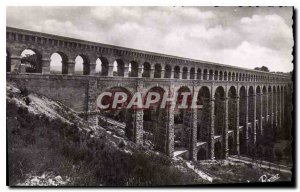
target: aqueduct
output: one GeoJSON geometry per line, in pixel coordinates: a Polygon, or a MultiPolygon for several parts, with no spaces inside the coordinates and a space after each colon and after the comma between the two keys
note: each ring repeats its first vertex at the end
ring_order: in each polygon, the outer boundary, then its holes
{"type": "Polygon", "coordinates": [[[125,90],[131,94],[141,92],[146,94],[150,91],[165,92],[171,97],[175,92],[183,92],[198,93],[198,102],[202,105],[202,109],[193,109],[189,111],[176,110],[170,106],[166,109],[160,109],[154,106],[150,109],[136,108],[125,111],[118,111],[111,117],[118,121],[125,122],[132,130],[131,138],[138,144],[143,145],[147,139],[151,138],[156,149],[164,152],[171,157],[175,155],[183,155],[193,160],[226,158],[231,154],[247,154],[258,137],[263,137],[266,131],[264,129],[267,124],[271,125],[272,129],[282,129],[286,112],[285,107],[287,92],[291,91],[292,78],[288,75],[253,70],[215,63],[178,57],[86,41],[15,28],[6,27],[7,80],[16,82],[30,90],[43,94],[68,106],[86,118],[91,125],[96,125],[100,122],[99,115],[103,113],[96,108],[96,97],[105,90],[125,90]],[[26,49],[30,49],[38,55],[40,65],[34,73],[28,73],[21,63],[21,52],[26,49]],[[51,56],[54,52],[62,57],[61,74],[52,74],[50,70],[51,56]],[[79,54],[83,59],[83,70],[82,74],[75,73],[75,59],[79,54]],[[101,59],[101,72],[96,72],[96,59],[101,59]]]}

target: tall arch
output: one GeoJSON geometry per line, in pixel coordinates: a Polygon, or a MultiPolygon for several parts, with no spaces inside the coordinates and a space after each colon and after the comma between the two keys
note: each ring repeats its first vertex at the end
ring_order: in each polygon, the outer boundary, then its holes
{"type": "Polygon", "coordinates": [[[162,69],[161,65],[157,63],[157,64],[154,65],[154,70],[155,68],[154,74],[154,78],[161,78],[161,73],[162,69]]]}
{"type": "Polygon", "coordinates": [[[234,130],[236,126],[237,118],[236,116],[237,106],[236,100],[237,94],[236,88],[233,86],[231,86],[228,92],[228,129],[230,130],[234,130]]]}
{"type": "Polygon", "coordinates": [[[215,135],[223,135],[223,133],[225,126],[225,91],[223,87],[222,86],[218,86],[216,90],[214,95],[215,99],[215,135]]]}
{"type": "Polygon", "coordinates": [[[240,96],[239,105],[239,125],[240,125],[244,126],[242,131],[239,132],[240,153],[241,155],[246,154],[247,151],[246,146],[246,135],[247,127],[245,127],[248,123],[247,114],[248,116],[247,110],[248,106],[247,105],[247,95],[246,88],[243,86],[241,86],[239,92],[239,98],[240,96]]]}
{"type": "Polygon", "coordinates": [[[146,103],[148,98],[149,99],[154,100],[156,96],[152,96],[150,99],[149,93],[157,93],[161,96],[157,102],[151,104],[150,107],[145,108],[144,111],[143,119],[144,125],[144,130],[146,139],[151,141],[154,150],[159,151],[165,153],[167,152],[166,146],[167,136],[166,130],[167,130],[165,121],[166,122],[167,122],[166,115],[166,110],[160,107],[162,102],[163,96],[165,94],[165,90],[162,87],[156,86],[148,90],[144,98],[144,103],[146,103]]]}
{"type": "Polygon", "coordinates": [[[207,142],[207,144],[209,140],[210,126],[210,94],[211,96],[209,88],[205,86],[202,86],[199,91],[198,93],[197,102],[198,105],[202,105],[202,108],[199,108],[197,112],[198,118],[201,121],[198,121],[197,126],[197,141],[200,142],[207,142]]]}
{"type": "Polygon", "coordinates": [[[256,126],[257,127],[256,131],[258,136],[259,136],[263,133],[261,132],[262,130],[260,128],[260,124],[262,123],[260,118],[262,114],[261,113],[261,104],[262,106],[261,97],[261,88],[262,87],[258,86],[256,88],[256,117],[257,121],[256,126]]]}
{"type": "Polygon", "coordinates": [[[174,131],[175,139],[174,137],[175,145],[175,150],[177,150],[188,149],[190,145],[190,141],[189,136],[191,135],[190,124],[192,116],[189,109],[188,111],[187,108],[180,108],[183,104],[187,104],[188,106],[189,102],[188,102],[191,98],[191,94],[192,96],[191,90],[187,87],[185,86],[181,86],[177,91],[177,101],[176,108],[174,112],[174,123],[176,126],[174,127],[174,131]],[[187,99],[187,103],[185,103],[184,97],[183,95],[185,94],[188,93],[187,99]]]}
{"type": "MultiPolygon", "coordinates": [[[[252,85],[251,87],[250,85],[249,89],[248,106],[248,114],[249,122],[251,122],[251,127],[248,128],[248,135],[251,141],[253,141],[254,137],[254,124],[255,122],[253,121],[254,117],[255,107],[256,107],[254,102],[255,91],[252,85]]],[[[250,152],[250,154],[252,150],[254,150],[253,147],[253,146],[248,146],[251,147],[250,152]]]]}

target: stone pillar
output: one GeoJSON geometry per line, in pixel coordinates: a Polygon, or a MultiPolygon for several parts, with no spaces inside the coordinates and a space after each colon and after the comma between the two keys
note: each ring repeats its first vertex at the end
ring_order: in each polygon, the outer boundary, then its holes
{"type": "Polygon", "coordinates": [[[113,63],[110,62],[108,65],[108,75],[109,77],[113,77],[114,75],[113,74],[113,70],[114,66],[113,63]]]}
{"type": "Polygon", "coordinates": [[[204,74],[201,70],[200,76],[200,80],[201,80],[205,79],[203,77],[204,74]]]}
{"type": "Polygon", "coordinates": [[[277,96],[278,92],[275,92],[273,96],[274,98],[275,96],[275,105],[274,114],[274,118],[275,122],[273,123],[275,123],[275,127],[279,126],[278,125],[278,121],[277,123],[278,118],[277,120],[278,111],[277,113],[278,108],[277,110],[278,106],[278,97],[277,96]]]}
{"type": "Polygon", "coordinates": [[[254,112],[252,121],[253,123],[252,129],[253,133],[253,141],[252,141],[255,145],[256,141],[256,94],[254,94],[252,95],[253,99],[253,107],[254,105],[253,109],[254,107],[253,114],[254,112]]]}
{"type": "Polygon", "coordinates": [[[96,63],[92,63],[88,64],[90,65],[90,75],[95,75],[96,73],[96,63]]]}
{"type": "Polygon", "coordinates": [[[192,117],[191,122],[192,120],[191,133],[191,148],[190,152],[191,156],[191,160],[196,161],[197,159],[197,118],[198,120],[197,115],[197,109],[193,109],[195,108],[191,109],[192,111],[191,115],[192,117]]]}
{"type": "MultiPolygon", "coordinates": [[[[167,145],[166,150],[167,154],[169,157],[173,157],[174,155],[174,106],[171,105],[171,103],[167,103],[167,109],[166,107],[167,113],[167,131],[167,145]]],[[[171,93],[169,97],[172,97],[171,93]]]]}
{"type": "Polygon", "coordinates": [[[281,91],[278,92],[279,97],[278,106],[278,125],[279,131],[281,128],[281,112],[282,108],[281,103],[282,98],[281,97],[281,91]]]}
{"type": "Polygon", "coordinates": [[[137,109],[133,112],[135,113],[134,116],[135,114],[134,122],[135,120],[134,125],[135,125],[134,130],[134,139],[135,143],[139,145],[143,144],[143,109],[137,109]]]}
{"type": "Polygon", "coordinates": [[[238,155],[240,155],[239,136],[239,117],[240,119],[239,114],[239,99],[240,101],[239,97],[236,97],[236,124],[235,137],[234,141],[235,139],[235,148],[236,146],[235,150],[237,150],[234,152],[238,155]]]}
{"type": "Polygon", "coordinates": [[[266,111],[265,124],[267,124],[269,120],[269,99],[268,101],[269,97],[268,98],[269,93],[267,91],[264,96],[266,98],[264,98],[266,102],[266,111]]]}
{"type": "Polygon", "coordinates": [[[214,150],[214,145],[215,141],[214,140],[214,121],[215,117],[214,110],[214,98],[212,98],[210,104],[210,132],[209,145],[208,149],[209,151],[210,159],[213,160],[215,159],[214,150]]]}
{"type": "Polygon", "coordinates": [[[47,58],[43,58],[42,61],[42,74],[50,74],[50,64],[51,60],[47,58]]]}
{"type": "Polygon", "coordinates": [[[162,67],[161,70],[161,77],[162,79],[165,78],[165,66],[160,66],[162,67]]]}
{"type": "Polygon", "coordinates": [[[179,79],[182,79],[182,72],[183,74],[182,68],[180,68],[179,73],[179,79]]]}
{"type": "MultiPolygon", "coordinates": [[[[136,106],[137,107],[134,107],[134,125],[134,139],[135,143],[139,145],[143,144],[143,109],[141,109],[136,106]]],[[[143,82],[140,80],[139,79],[137,84],[136,91],[142,93],[143,91],[143,82]]]]}
{"type": "Polygon", "coordinates": [[[187,73],[187,79],[190,79],[190,68],[188,68],[187,73]]]}
{"type": "Polygon", "coordinates": [[[270,93],[270,98],[269,98],[271,101],[271,106],[269,106],[270,108],[271,113],[270,116],[270,122],[273,129],[274,122],[274,118],[273,107],[273,92],[270,93]]]}
{"type": "Polygon", "coordinates": [[[171,74],[170,79],[174,79],[174,68],[171,69],[171,74]]]}
{"type": "Polygon", "coordinates": [[[129,77],[129,63],[126,62],[124,65],[124,77],[129,77]]]}
{"type": "Polygon", "coordinates": [[[228,157],[229,148],[228,147],[228,98],[226,97],[224,102],[225,108],[224,106],[225,110],[225,122],[223,135],[223,139],[224,153],[224,158],[227,159],[228,157]]]}
{"type": "Polygon", "coordinates": [[[90,79],[88,83],[89,83],[88,88],[88,92],[87,90],[88,95],[87,108],[86,107],[87,118],[86,116],[89,125],[92,126],[98,126],[98,115],[96,114],[88,114],[91,113],[96,112],[97,108],[95,100],[96,101],[97,94],[96,96],[97,86],[97,80],[91,79],[90,79]]]}
{"type": "Polygon", "coordinates": [[[282,91],[282,98],[281,96],[282,101],[281,104],[282,102],[282,106],[281,110],[282,108],[282,114],[281,112],[282,115],[282,119],[281,121],[282,125],[281,126],[283,129],[285,121],[284,107],[285,93],[284,88],[282,91]]]}
{"type": "Polygon", "coordinates": [[[143,65],[139,65],[138,68],[138,77],[141,78],[142,78],[143,72],[143,65]]]}
{"type": "Polygon", "coordinates": [[[21,61],[21,56],[10,55],[12,56],[10,56],[11,72],[14,73],[20,73],[21,61]]]}
{"type": "Polygon", "coordinates": [[[154,66],[151,65],[150,74],[150,78],[154,78],[155,69],[154,66]]]}
{"type": "Polygon", "coordinates": [[[75,61],[68,61],[68,74],[73,75],[75,74],[75,61]]]}

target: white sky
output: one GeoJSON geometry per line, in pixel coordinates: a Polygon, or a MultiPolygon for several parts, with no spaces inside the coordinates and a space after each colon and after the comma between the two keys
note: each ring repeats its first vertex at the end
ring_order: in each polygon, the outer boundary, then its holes
{"type": "MultiPolygon", "coordinates": [[[[250,68],[266,66],[272,71],[288,72],[293,70],[292,55],[293,42],[292,23],[292,7],[279,8],[263,7],[191,7],[7,7],[7,26],[17,27],[32,30],[98,42],[162,53],[203,60],[250,68]]],[[[55,69],[60,63],[60,57],[54,55],[52,64],[55,69]]],[[[75,69],[82,70],[82,58],[78,57],[75,69]]]]}

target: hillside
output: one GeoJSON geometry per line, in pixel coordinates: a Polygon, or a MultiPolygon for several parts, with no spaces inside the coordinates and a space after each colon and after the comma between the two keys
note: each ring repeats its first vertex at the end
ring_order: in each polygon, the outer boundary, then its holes
{"type": "Polygon", "coordinates": [[[7,103],[7,139],[9,182],[9,186],[46,185],[99,186],[148,186],[171,185],[199,184],[208,183],[199,172],[187,165],[185,161],[177,159],[171,159],[164,155],[137,146],[116,132],[109,131],[101,127],[90,127],[73,111],[62,104],[51,100],[43,96],[28,92],[25,88],[18,88],[15,84],[7,83],[6,97],[7,103]]]}

